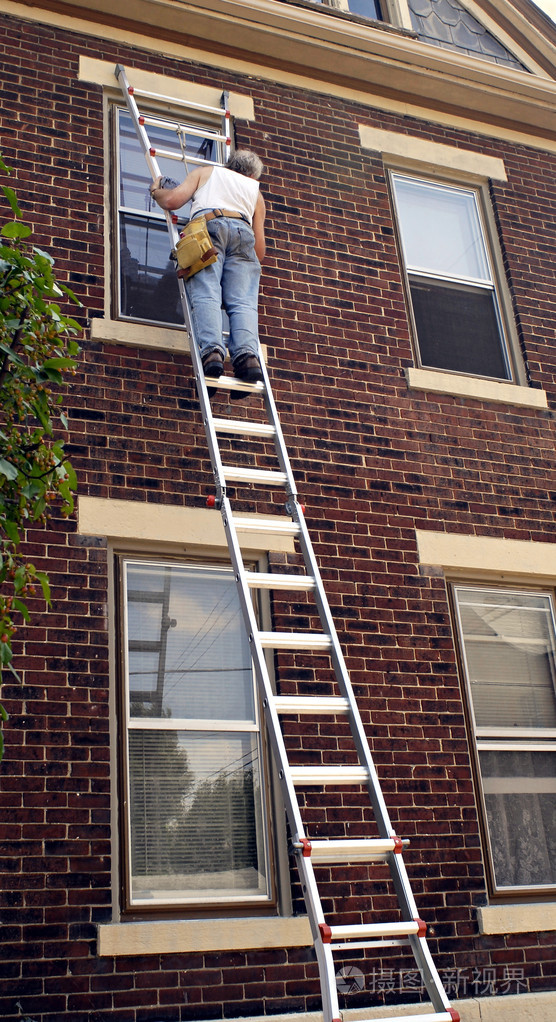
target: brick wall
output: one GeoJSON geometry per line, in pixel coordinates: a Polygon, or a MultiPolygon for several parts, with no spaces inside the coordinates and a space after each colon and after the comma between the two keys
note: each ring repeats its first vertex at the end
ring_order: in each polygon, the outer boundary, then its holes
{"type": "MultiPolygon", "coordinates": [[[[464,719],[444,579],[419,570],[414,529],[440,529],[486,536],[553,541],[553,506],[556,492],[553,413],[408,391],[403,372],[413,361],[383,163],[359,147],[359,122],[505,158],[510,180],[492,183],[492,195],[522,348],[531,384],[555,396],[553,233],[556,178],[550,154],[389,114],[160,56],[156,71],[249,94],[255,99],[256,121],[237,124],[237,142],[258,150],[269,169],[263,185],[268,207],[269,252],[263,276],[261,331],[292,463],[339,632],[394,824],[412,842],[406,858],[420,912],[428,922],[431,949],[439,968],[470,984],[459,995],[478,993],[479,970],[494,969],[498,981],[506,965],[522,970],[522,989],[553,989],[556,960],[552,933],[481,938],[473,908],[485,902],[486,892],[464,719]]],[[[316,967],[309,949],[113,959],[96,957],[96,924],[112,920],[107,633],[107,545],[77,536],[74,522],[55,519],[48,529],[29,533],[28,552],[52,575],[54,608],[21,631],[16,662],[25,668],[25,685],[3,687],[10,718],[0,784],[3,825],[2,983],[0,1013],[9,1022],[28,1016],[36,1022],[164,1022],[316,1009],[319,1003],[316,967]]],[[[77,316],[101,315],[104,299],[102,90],[76,81],[79,53],[152,71],[150,54],[2,16],[0,34],[3,67],[2,146],[25,217],[35,228],[35,242],[54,253],[58,275],[72,286],[84,304],[77,316]]],[[[79,473],[81,494],[202,507],[212,476],[186,356],[85,341],[81,368],[68,396],[72,459],[79,473]]],[[[350,793],[311,797],[309,819],[323,813],[339,835],[355,820],[371,826],[369,809],[350,793]]],[[[359,866],[326,890],[326,905],[344,920],[361,917],[358,883],[367,875],[359,866]]],[[[276,664],[282,693],[316,691],[312,666],[301,656],[281,655],[276,664]]],[[[285,734],[292,753],[318,758],[314,736],[294,718],[285,719],[285,734]]],[[[388,976],[413,964],[395,950],[389,960],[373,962],[377,1000],[390,996],[388,976]]],[[[303,626],[311,614],[302,596],[290,607],[278,595],[273,610],[279,627],[303,626]]],[[[350,760],[342,727],[325,720],[318,728],[333,760],[350,760]]],[[[388,910],[393,905],[380,876],[372,907],[388,910]]],[[[255,494],[239,508],[268,512],[270,501],[255,494]]],[[[414,1001],[417,991],[406,989],[392,999],[414,1001]]],[[[294,876],[294,905],[301,906],[294,876]]]]}

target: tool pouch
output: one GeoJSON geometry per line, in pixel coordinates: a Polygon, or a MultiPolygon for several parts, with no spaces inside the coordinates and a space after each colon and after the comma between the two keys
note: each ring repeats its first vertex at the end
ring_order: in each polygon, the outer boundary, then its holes
{"type": "Polygon", "coordinates": [[[217,252],[213,245],[209,234],[204,216],[200,216],[190,221],[182,231],[175,250],[178,265],[177,276],[187,279],[204,268],[215,262],[217,258],[217,252]]]}

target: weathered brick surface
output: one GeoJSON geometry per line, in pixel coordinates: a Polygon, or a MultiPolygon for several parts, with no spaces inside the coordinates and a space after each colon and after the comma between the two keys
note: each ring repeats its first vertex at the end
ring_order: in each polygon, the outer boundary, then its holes
{"type": "MultiPolygon", "coordinates": [[[[359,148],[359,122],[503,157],[510,180],[492,183],[491,194],[524,360],[531,384],[556,399],[554,331],[553,216],[556,188],[553,157],[543,152],[224,72],[160,55],[156,71],[253,95],[257,120],[237,125],[237,142],[257,149],[270,170],[263,186],[267,200],[269,250],[262,285],[261,330],[292,462],[342,643],[394,824],[412,842],[406,856],[420,911],[430,926],[431,949],[453,996],[481,995],[489,968],[498,994],[553,988],[556,957],[551,933],[481,938],[474,910],[485,902],[486,890],[466,733],[444,579],[419,571],[414,528],[552,542],[556,491],[553,413],[408,391],[403,371],[413,360],[387,187],[381,160],[359,148]]],[[[316,966],[309,949],[110,960],[96,957],[96,924],[112,920],[109,689],[107,599],[110,565],[105,542],[77,536],[74,523],[55,519],[47,529],[29,532],[28,551],[53,582],[53,609],[22,630],[16,658],[25,669],[25,686],[6,684],[3,695],[11,715],[1,776],[3,899],[1,1017],[11,1022],[26,1014],[37,1022],[170,1022],[317,1009],[319,1002],[316,966]]],[[[150,53],[2,16],[0,23],[2,145],[25,216],[35,228],[35,241],[55,254],[57,270],[83,301],[82,322],[104,310],[102,90],[76,80],[80,52],[152,71],[150,53]]],[[[85,340],[82,364],[68,396],[72,452],[83,495],[203,507],[212,475],[186,356],[85,340]]],[[[325,907],[344,922],[395,909],[385,875],[377,871],[373,899],[363,892],[368,870],[353,866],[336,882],[323,870],[325,907]]],[[[293,762],[350,762],[354,755],[343,724],[323,717],[313,730],[289,716],[283,726],[293,762]]],[[[309,795],[306,820],[316,836],[324,818],[331,834],[343,835],[353,825],[373,833],[372,813],[357,791],[309,795]]],[[[414,961],[395,948],[386,961],[370,954],[365,966],[377,1000],[412,1001],[420,994],[411,983],[400,989],[400,976],[414,961]]],[[[282,692],[331,692],[327,662],[315,680],[314,657],[280,654],[276,672],[282,692]]],[[[315,612],[302,596],[290,605],[278,594],[272,607],[279,627],[310,627],[315,612]]],[[[271,499],[252,492],[238,508],[268,512],[271,499]]],[[[299,883],[292,877],[295,907],[301,909],[299,883]]],[[[277,568],[296,557],[273,556],[277,568]]],[[[352,994],[347,1006],[362,1004],[363,995],[352,994]]]]}

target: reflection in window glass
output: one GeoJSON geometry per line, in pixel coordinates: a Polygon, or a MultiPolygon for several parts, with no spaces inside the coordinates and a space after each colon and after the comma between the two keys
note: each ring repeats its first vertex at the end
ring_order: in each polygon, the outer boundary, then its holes
{"type": "Polygon", "coordinates": [[[479,761],[479,771],[494,884],[497,889],[549,886],[556,884],[556,696],[554,607],[550,595],[491,589],[475,589],[457,586],[455,590],[459,631],[467,684],[474,721],[479,761]]]}
{"type": "Polygon", "coordinates": [[[380,20],[382,17],[379,0],[348,0],[348,8],[351,13],[375,20],[380,20]]]}
{"type": "Polygon", "coordinates": [[[204,901],[269,900],[268,848],[261,769],[261,743],[250,654],[232,571],[226,568],[128,561],[125,565],[125,616],[128,819],[128,881],[131,905],[204,901]]]}
{"type": "Polygon", "coordinates": [[[491,278],[477,209],[475,193],[471,190],[450,188],[409,178],[396,177],[396,193],[400,219],[400,229],[407,268],[416,271],[423,270],[446,276],[490,283],[491,278]]]}

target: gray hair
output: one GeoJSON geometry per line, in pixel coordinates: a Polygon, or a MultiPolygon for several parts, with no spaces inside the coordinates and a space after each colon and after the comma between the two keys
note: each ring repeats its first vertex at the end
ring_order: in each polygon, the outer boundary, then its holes
{"type": "Polygon", "coordinates": [[[260,158],[252,151],[245,149],[238,149],[231,156],[226,165],[227,169],[235,171],[246,176],[252,176],[258,180],[264,172],[265,168],[260,158]]]}

